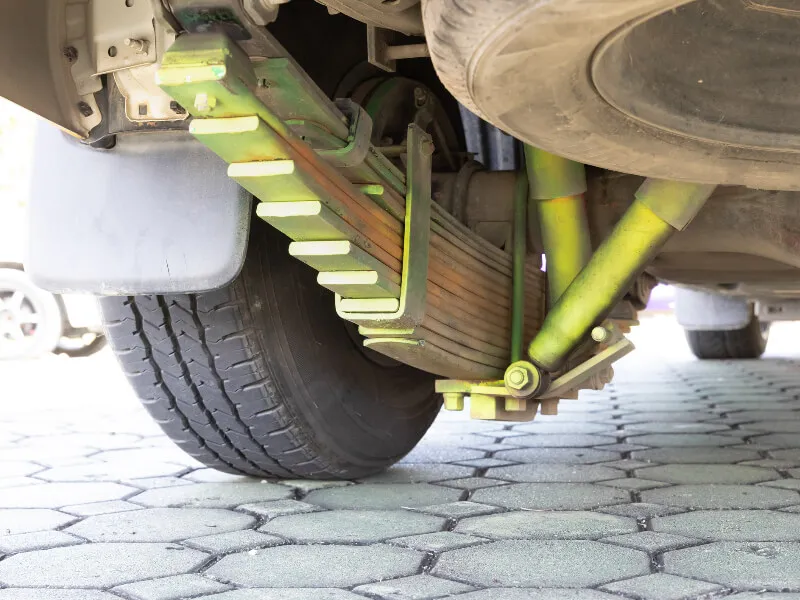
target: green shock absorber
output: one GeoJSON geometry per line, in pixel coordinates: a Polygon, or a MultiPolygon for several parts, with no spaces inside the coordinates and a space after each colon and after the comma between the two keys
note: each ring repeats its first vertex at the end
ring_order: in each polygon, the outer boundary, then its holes
{"type": "Polygon", "coordinates": [[[648,179],[637,192],[635,199],[605,241],[598,247],[585,267],[575,278],[548,313],[541,329],[529,345],[528,352],[531,361],[545,372],[556,372],[576,347],[626,293],[638,275],[656,255],[674,232],[685,228],[701,208],[714,189],[714,185],[697,184],[648,179]]]}
{"type": "Polygon", "coordinates": [[[526,170],[528,175],[531,207],[537,209],[546,261],[549,303],[552,307],[587,263],[591,254],[591,247],[583,195],[587,189],[584,165],[549,153],[526,144],[525,151],[526,170]]]}

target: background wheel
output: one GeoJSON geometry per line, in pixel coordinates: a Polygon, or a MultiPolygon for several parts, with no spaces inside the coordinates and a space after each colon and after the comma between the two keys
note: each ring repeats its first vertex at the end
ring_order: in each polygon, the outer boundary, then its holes
{"type": "Polygon", "coordinates": [[[769,323],[762,323],[754,316],[748,325],[742,329],[725,331],[695,330],[687,330],[686,335],[690,348],[696,357],[702,359],[752,359],[759,358],[765,351],[768,339],[769,329],[769,323]]]}
{"type": "Polygon", "coordinates": [[[316,272],[288,255],[288,238],[255,219],[243,273],[227,288],[200,294],[104,298],[100,301],[109,341],[137,394],[164,431],[186,452],[208,465],[227,472],[266,476],[322,478],[358,478],[380,471],[409,452],[429,428],[441,405],[433,390],[434,376],[397,363],[373,360],[335,312],[333,294],[316,284],[316,272]]]}
{"type": "Polygon", "coordinates": [[[62,333],[62,315],[56,298],[50,293],[34,285],[24,271],[10,268],[0,268],[0,359],[14,359],[35,357],[52,351],[56,348],[62,333]]]}

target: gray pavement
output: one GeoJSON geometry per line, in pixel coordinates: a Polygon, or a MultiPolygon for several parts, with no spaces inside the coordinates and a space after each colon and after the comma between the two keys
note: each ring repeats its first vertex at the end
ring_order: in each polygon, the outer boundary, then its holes
{"type": "Polygon", "coordinates": [[[760,361],[704,363],[690,359],[677,329],[664,317],[647,322],[633,337],[641,349],[618,366],[618,380],[606,390],[561,403],[561,415],[523,424],[472,422],[459,414],[443,414],[416,450],[388,472],[359,482],[259,481],[205,469],[172,445],[139,407],[107,352],[89,359],[62,359],[0,364],[0,600],[176,600],[183,597],[211,600],[327,600],[456,598],[460,600],[608,600],[615,598],[666,600],[726,597],[738,600],[800,600],[800,385],[798,325],[777,328],[768,359],[760,361]]]}

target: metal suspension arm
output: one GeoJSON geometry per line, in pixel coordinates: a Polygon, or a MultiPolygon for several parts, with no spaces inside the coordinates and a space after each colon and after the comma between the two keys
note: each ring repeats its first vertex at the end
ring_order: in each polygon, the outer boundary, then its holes
{"type": "Polygon", "coordinates": [[[715,186],[648,179],[637,192],[635,199],[609,236],[596,251],[584,269],[579,273],[547,315],[542,327],[529,346],[528,352],[532,362],[547,373],[558,370],[571,353],[590,331],[624,295],[638,275],[658,252],[674,232],[685,228],[710,196],[715,186]]]}

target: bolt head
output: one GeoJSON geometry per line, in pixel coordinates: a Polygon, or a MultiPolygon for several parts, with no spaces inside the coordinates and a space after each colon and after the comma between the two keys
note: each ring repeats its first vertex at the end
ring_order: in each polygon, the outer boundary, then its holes
{"type": "Polygon", "coordinates": [[[530,381],[530,376],[526,369],[519,367],[510,368],[506,376],[506,383],[511,389],[522,390],[530,381]]]}
{"type": "Polygon", "coordinates": [[[591,336],[594,341],[600,343],[607,341],[611,335],[609,331],[605,328],[601,326],[597,326],[591,330],[591,336]]]}

